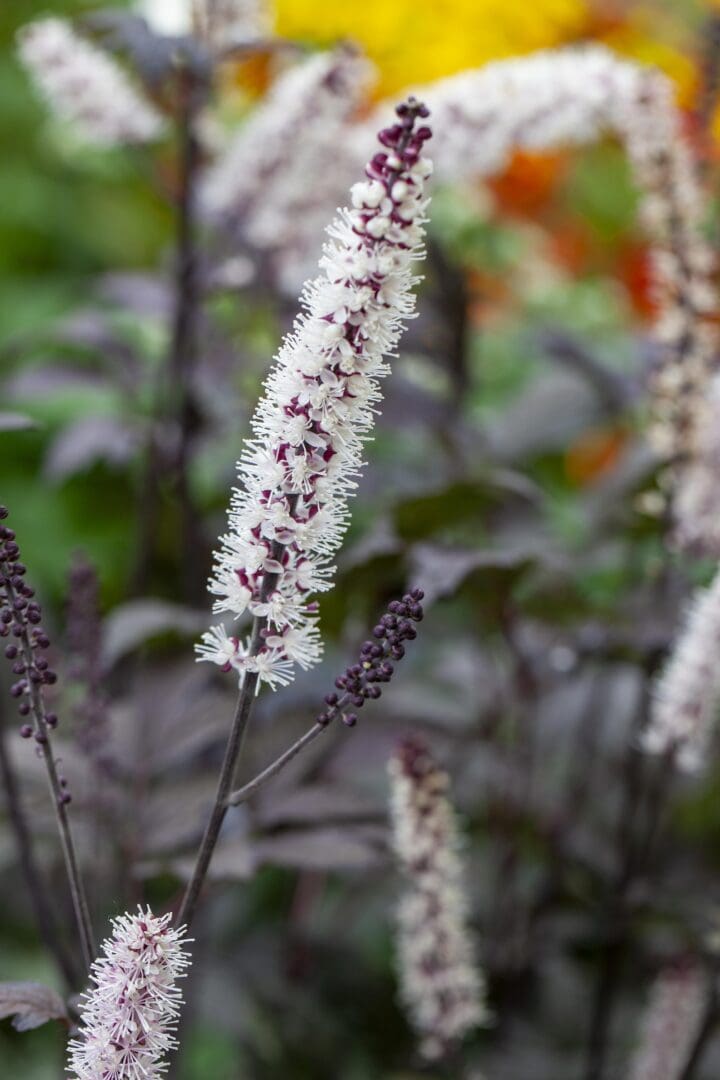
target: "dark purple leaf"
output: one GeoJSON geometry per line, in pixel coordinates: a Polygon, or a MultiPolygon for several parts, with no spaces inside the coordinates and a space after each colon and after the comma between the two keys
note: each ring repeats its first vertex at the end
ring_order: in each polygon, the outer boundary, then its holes
{"type": "Polygon", "coordinates": [[[375,820],[384,818],[385,806],[381,800],[373,800],[342,784],[315,783],[279,792],[271,783],[264,789],[262,801],[255,814],[256,821],[265,828],[281,825],[333,824],[338,822],[375,820]]]}
{"type": "Polygon", "coordinates": [[[428,543],[413,545],[411,557],[411,585],[422,587],[425,593],[425,603],[429,605],[439,599],[453,595],[470,575],[478,571],[496,571],[514,576],[532,564],[538,556],[530,544],[518,549],[478,550],[443,547],[428,543]]]}
{"type": "Polygon", "coordinates": [[[364,825],[343,828],[323,827],[312,829],[288,829],[274,835],[257,839],[253,845],[253,852],[258,863],[313,870],[365,870],[383,863],[387,857],[387,830],[382,826],[364,825]]]}
{"type": "Polygon", "coordinates": [[[155,637],[170,632],[185,635],[197,634],[206,624],[208,618],[204,613],[167,601],[156,599],[138,599],[126,603],[114,609],[104,622],[103,662],[110,667],[126,654],[155,637]]]}
{"type": "Polygon", "coordinates": [[[64,428],[49,447],[45,462],[45,474],[49,479],[57,482],[86,469],[99,461],[114,466],[124,465],[131,459],[138,446],[138,431],[122,420],[115,417],[99,415],[84,417],[64,428]]]}
{"type": "Polygon", "coordinates": [[[12,1026],[20,1032],[36,1028],[52,1020],[68,1021],[68,1014],[64,1003],[57,991],[40,983],[32,982],[0,982],[0,1018],[13,1017],[12,1026]]]}
{"type": "Polygon", "coordinates": [[[4,387],[7,398],[14,400],[41,397],[55,393],[66,393],[76,390],[103,389],[109,386],[107,379],[98,373],[87,369],[59,364],[49,364],[26,369],[11,376],[6,380],[4,387]]]}

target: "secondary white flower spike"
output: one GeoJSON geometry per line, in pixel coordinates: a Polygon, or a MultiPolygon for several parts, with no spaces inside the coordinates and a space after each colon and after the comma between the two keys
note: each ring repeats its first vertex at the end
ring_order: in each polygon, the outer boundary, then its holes
{"type": "Polygon", "coordinates": [[[163,1074],[167,1068],[166,1056],[177,1044],[174,1036],[183,996],[176,983],[190,963],[189,955],[184,949],[184,928],[172,929],[170,913],[156,918],[150,911],[139,908],[137,914],[125,914],[113,920],[111,936],[103,944],[103,955],[93,963],[90,977],[95,986],[83,995],[80,1008],[81,1022],[79,1037],[70,1042],[70,1080],[150,1080],[163,1074]]]}
{"type": "Polygon", "coordinates": [[[642,68],[597,45],[540,51],[524,57],[499,61],[445,78],[423,88],[436,121],[438,178],[449,182],[493,175],[504,168],[516,149],[544,151],[560,147],[590,144],[615,127],[618,103],[631,99],[642,68]]]}
{"type": "Polygon", "coordinates": [[[693,424],[686,429],[693,435],[692,449],[674,471],[674,538],[682,549],[702,555],[720,556],[720,375],[714,374],[702,389],[697,388],[696,399],[691,416],[693,424]]]}
{"type": "Polygon", "coordinates": [[[652,239],[653,281],[657,311],[654,334],[661,348],[661,357],[650,382],[653,415],[649,436],[662,456],[671,463],[670,482],[677,542],[720,557],[720,537],[715,510],[720,507],[720,490],[709,503],[708,472],[717,476],[717,394],[710,393],[713,374],[718,369],[717,294],[713,278],[716,260],[703,231],[706,208],[691,150],[683,134],[681,118],[673,103],[673,90],[667,79],[656,72],[646,70],[639,79],[634,96],[619,109],[618,128],[624,139],[642,196],[639,212],[652,239]],[[689,482],[691,491],[683,492],[689,482]]]}
{"type": "Polygon", "coordinates": [[[367,91],[373,70],[368,61],[351,48],[339,48],[331,52],[317,53],[292,66],[275,81],[267,96],[235,136],[205,178],[200,197],[207,213],[241,235],[245,243],[265,254],[282,287],[293,294],[314,268],[325,225],[373,150],[377,131],[385,124],[378,124],[369,136],[362,154],[348,148],[349,121],[367,91]]]}
{"type": "Polygon", "coordinates": [[[667,968],[660,972],[653,987],[642,1025],[640,1042],[633,1057],[629,1075],[630,1080],[677,1080],[682,1076],[704,1017],[711,991],[707,972],[697,963],[685,962],[667,968]]]}
{"type": "Polygon", "coordinates": [[[720,701],[720,575],[719,571],[709,588],[698,590],[693,599],[682,631],[658,680],[649,723],[642,737],[642,746],[646,751],[659,753],[676,748],[678,765],[693,772],[704,764],[720,701]]]}
{"type": "Polygon", "coordinates": [[[397,963],[400,981],[401,998],[420,1037],[420,1052],[429,1060],[441,1058],[475,1027],[487,1024],[490,1018],[486,1005],[484,979],[476,963],[474,944],[469,931],[457,823],[447,796],[448,776],[437,767],[424,744],[414,736],[403,741],[389,762],[394,849],[408,883],[398,911],[397,963]]]}
{"type": "Polygon", "coordinates": [[[390,371],[385,358],[392,356],[407,318],[414,312],[412,264],[424,255],[425,183],[433,169],[421,150],[431,132],[417,121],[427,115],[427,109],[412,99],[397,108],[399,122],[378,134],[383,147],[366,166],[366,179],[352,187],[352,209],[343,209],[330,227],[318,277],[306,286],[302,299],[304,311],[283,343],[252,422],[254,437],[248,441],[238,467],[242,487],[235,491],[229,516],[230,532],[223,538],[208,589],[217,597],[213,610],[238,618],[247,612],[258,619],[253,637],[245,643],[219,626],[204,634],[198,657],[243,674],[250,671],[273,688],[291,681],[295,663],[307,668],[318,662],[322,651],[313,594],[332,588],[332,557],[341,543],[349,521],[348,500],[362,465],[362,453],[381,397],[378,380],[390,371]]]}
{"type": "Polygon", "coordinates": [[[496,63],[444,79],[418,91],[432,110],[437,132],[435,147],[438,180],[451,182],[494,174],[506,166],[514,149],[543,150],[592,142],[610,133],[624,144],[639,194],[639,214],[650,240],[653,288],[657,310],[653,336],[660,347],[657,366],[650,380],[651,406],[650,439],[670,467],[666,475],[672,494],[676,541],[720,558],[720,485],[713,485],[718,463],[718,399],[709,395],[710,379],[718,367],[718,299],[713,277],[716,259],[704,232],[706,204],[671,82],[657,70],[623,60],[605,48],[592,46],[540,52],[531,56],[496,63]]]}
{"type": "Polygon", "coordinates": [[[56,18],[49,18],[26,24],[19,32],[19,55],[41,91],[50,108],[59,118],[72,124],[76,132],[88,142],[105,146],[152,141],[162,133],[165,121],[151,103],[134,87],[121,67],[106,53],[76,33],[67,21],[56,18]]]}

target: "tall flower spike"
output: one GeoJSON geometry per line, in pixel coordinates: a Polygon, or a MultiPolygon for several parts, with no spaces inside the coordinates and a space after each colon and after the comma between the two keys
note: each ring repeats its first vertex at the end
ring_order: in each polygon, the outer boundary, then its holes
{"type": "Polygon", "coordinates": [[[420,1038],[420,1053],[430,1061],[445,1056],[472,1028],[489,1023],[483,976],[474,962],[474,949],[469,930],[457,825],[447,794],[448,776],[435,764],[422,740],[411,736],[402,742],[389,762],[394,849],[408,883],[398,911],[397,959],[400,981],[401,999],[420,1038]]]}
{"type": "Polygon", "coordinates": [[[238,618],[247,612],[264,621],[261,640],[245,644],[219,626],[206,633],[197,649],[200,658],[240,672],[253,671],[272,687],[291,681],[295,663],[307,668],[318,662],[322,653],[313,594],[332,588],[332,557],[341,543],[349,521],[348,500],[362,465],[362,453],[381,397],[378,380],[390,371],[384,358],[391,356],[414,306],[412,263],[423,256],[424,189],[432,164],[420,153],[431,129],[416,122],[427,115],[426,108],[412,99],[397,108],[398,122],[378,135],[383,148],[366,167],[366,180],[352,187],[352,209],[342,210],[330,228],[318,277],[305,288],[302,300],[305,309],[282,346],[252,423],[255,438],[249,439],[238,467],[242,486],[235,491],[229,516],[230,532],[223,538],[208,589],[217,597],[214,610],[238,618]]]}
{"type": "Polygon", "coordinates": [[[718,338],[716,322],[718,304],[713,279],[715,258],[703,232],[705,208],[691,151],[681,129],[681,119],[673,104],[672,88],[664,77],[653,71],[643,73],[630,100],[620,110],[618,121],[641,193],[640,213],[652,239],[653,277],[657,310],[655,336],[662,350],[651,383],[653,413],[650,434],[659,453],[672,464],[668,478],[675,497],[673,508],[678,542],[720,556],[717,513],[720,508],[720,491],[708,500],[707,472],[715,474],[717,399],[708,393],[717,364],[718,338]],[[683,492],[689,483],[691,489],[686,498],[683,492]]]}
{"type": "Polygon", "coordinates": [[[138,908],[137,914],[125,914],[113,920],[111,936],[102,944],[103,955],[93,963],[90,977],[95,986],[83,995],[80,1006],[81,1020],[79,1036],[70,1042],[69,1064],[71,1080],[149,1080],[162,1075],[167,1067],[166,1056],[177,1044],[174,1034],[182,1002],[182,992],[176,984],[190,964],[189,954],[182,948],[185,941],[184,928],[171,928],[171,913],[156,918],[149,909],[138,908]]]}
{"type": "Polygon", "coordinates": [[[642,1025],[640,1041],[633,1058],[629,1074],[631,1080],[677,1080],[682,1076],[701,1026],[711,990],[707,972],[696,962],[689,961],[670,966],[660,972],[653,987],[642,1025]]]}
{"type": "Polygon", "coordinates": [[[369,62],[348,47],[310,56],[283,73],[207,175],[201,190],[201,200],[209,216],[241,236],[244,242],[263,254],[282,289],[295,293],[308,274],[312,273],[328,216],[338,204],[372,152],[379,124],[367,139],[367,153],[358,154],[348,144],[348,122],[366,93],[372,71],[369,62]]]}
{"type": "Polygon", "coordinates": [[[642,737],[643,749],[660,753],[676,749],[678,765],[690,771],[698,770],[704,763],[713,726],[720,701],[720,667],[717,660],[720,647],[720,571],[708,588],[698,590],[694,597],[681,632],[658,680],[649,723],[642,737]]]}
{"type": "Polygon", "coordinates": [[[27,24],[19,31],[19,55],[53,112],[61,119],[71,123],[78,134],[89,142],[105,146],[152,141],[161,134],[164,122],[159,112],[132,84],[123,70],[109,55],[77,34],[67,22],[57,18],[47,18],[27,24]]]}

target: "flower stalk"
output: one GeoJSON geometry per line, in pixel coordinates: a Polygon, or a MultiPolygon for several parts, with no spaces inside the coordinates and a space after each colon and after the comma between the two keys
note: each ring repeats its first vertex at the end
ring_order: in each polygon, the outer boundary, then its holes
{"type": "MultiPolygon", "coordinates": [[[[42,687],[56,683],[57,677],[42,654],[49,645],[49,639],[40,625],[42,611],[25,579],[26,568],[19,560],[20,551],[12,529],[0,524],[0,636],[14,639],[5,647],[5,656],[13,664],[13,673],[20,676],[11,689],[12,697],[20,699],[19,713],[33,722],[23,724],[20,733],[25,738],[33,738],[43,760],[57,823],[84,961],[89,968],[94,955],[93,935],[88,903],[80,872],[67,809],[71,799],[66,780],[59,775],[51,745],[51,732],[57,725],[57,715],[46,711],[42,687]]],[[[7,518],[8,510],[0,506],[0,522],[7,518]]]]}

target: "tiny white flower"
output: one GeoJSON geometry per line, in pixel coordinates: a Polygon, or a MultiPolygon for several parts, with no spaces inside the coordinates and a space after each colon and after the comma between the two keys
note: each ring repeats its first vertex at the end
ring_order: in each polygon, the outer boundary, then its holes
{"type": "Polygon", "coordinates": [[[229,637],[223,626],[216,626],[205,632],[202,636],[201,643],[197,644],[195,648],[199,661],[208,660],[224,668],[233,667],[238,669],[242,667],[245,655],[243,648],[238,639],[229,637]]]}
{"type": "Polygon", "coordinates": [[[258,679],[257,692],[262,684],[268,685],[272,691],[279,686],[289,685],[293,678],[293,662],[287,657],[283,649],[265,649],[248,660],[247,670],[257,673],[258,679]]]}

